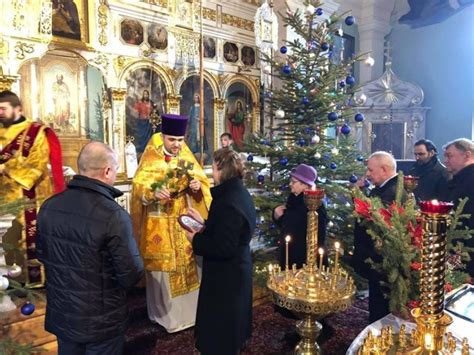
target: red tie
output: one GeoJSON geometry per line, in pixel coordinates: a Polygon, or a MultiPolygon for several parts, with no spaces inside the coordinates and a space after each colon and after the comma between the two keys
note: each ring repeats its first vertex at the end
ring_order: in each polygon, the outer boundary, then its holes
{"type": "Polygon", "coordinates": [[[167,161],[167,163],[171,161],[172,156],[167,154],[165,154],[165,158],[164,156],[165,160],[166,163],[167,161]]]}

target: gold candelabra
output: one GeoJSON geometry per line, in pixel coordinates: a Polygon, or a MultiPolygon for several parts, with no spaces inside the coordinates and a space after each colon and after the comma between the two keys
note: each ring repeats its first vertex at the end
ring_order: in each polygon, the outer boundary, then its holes
{"type": "Polygon", "coordinates": [[[344,311],[352,302],[355,291],[354,280],[338,264],[339,243],[336,244],[336,256],[333,268],[324,266],[322,262],[324,255],[323,249],[319,249],[319,268],[317,264],[318,238],[318,215],[317,210],[321,204],[324,194],[323,188],[304,191],[304,201],[308,208],[307,235],[307,262],[302,269],[297,270],[294,263],[290,271],[288,260],[288,244],[292,238],[286,237],[286,266],[283,272],[279,266],[269,265],[270,276],[267,285],[272,293],[274,303],[291,311],[302,317],[302,320],[298,321],[296,325],[297,330],[302,339],[295,347],[295,354],[303,354],[308,355],[321,353],[316,340],[323,326],[316,320],[336,312],[344,311]]]}
{"type": "MultiPolygon", "coordinates": [[[[433,201],[420,201],[423,231],[421,255],[420,292],[420,307],[411,311],[417,327],[407,334],[405,325],[401,326],[398,334],[393,334],[391,326],[383,327],[380,336],[375,336],[370,331],[358,351],[358,355],[387,354],[454,354],[457,346],[455,338],[447,331],[447,327],[453,322],[452,318],[444,312],[444,291],[446,258],[448,215],[453,205],[452,203],[433,201]]],[[[469,346],[467,338],[464,338],[461,345],[461,355],[469,355],[469,346]]]]}

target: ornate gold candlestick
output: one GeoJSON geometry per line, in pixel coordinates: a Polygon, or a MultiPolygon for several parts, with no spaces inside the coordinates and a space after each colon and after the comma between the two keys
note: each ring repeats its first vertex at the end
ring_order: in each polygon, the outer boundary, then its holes
{"type": "MultiPolygon", "coordinates": [[[[456,350],[456,341],[450,332],[446,334],[447,327],[452,323],[452,318],[444,312],[444,291],[446,258],[448,215],[453,205],[452,203],[439,202],[435,200],[420,202],[423,230],[421,257],[420,290],[421,306],[412,310],[412,315],[416,322],[416,327],[407,338],[405,331],[405,325],[401,326],[399,334],[394,336],[390,327],[384,327],[380,336],[373,336],[371,332],[365,339],[364,343],[358,351],[360,355],[379,354],[454,354],[456,350]],[[445,345],[445,334],[446,336],[446,348],[445,345]]],[[[469,346],[465,337],[462,346],[462,355],[469,346]]]]}
{"type": "MultiPolygon", "coordinates": [[[[345,271],[340,268],[337,270],[325,269],[321,262],[318,269],[316,258],[318,251],[318,215],[317,210],[321,204],[325,190],[319,189],[305,191],[304,195],[305,203],[308,208],[307,235],[307,263],[302,269],[298,270],[294,267],[289,272],[281,272],[279,267],[271,267],[270,276],[267,285],[272,292],[274,303],[298,314],[303,318],[296,325],[298,333],[302,338],[295,348],[295,354],[303,354],[307,355],[320,353],[320,348],[316,340],[323,326],[316,320],[322,318],[332,313],[343,311],[351,304],[355,291],[354,282],[345,271]]],[[[323,252],[319,256],[323,258],[323,252]]]]}

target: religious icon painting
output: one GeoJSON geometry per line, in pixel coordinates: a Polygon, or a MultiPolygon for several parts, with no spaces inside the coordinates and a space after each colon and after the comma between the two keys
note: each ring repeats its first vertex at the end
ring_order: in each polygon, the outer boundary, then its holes
{"type": "Polygon", "coordinates": [[[252,47],[244,46],[242,49],[242,56],[241,56],[243,64],[247,66],[253,66],[255,63],[255,51],[252,47]]]}
{"type": "Polygon", "coordinates": [[[235,43],[227,42],[224,45],[224,57],[227,62],[229,62],[233,63],[237,62],[239,57],[238,52],[238,48],[236,44],[235,43]]]}
{"type": "Polygon", "coordinates": [[[52,0],[52,29],[53,41],[78,46],[84,46],[84,44],[89,42],[88,21],[88,2],[85,0],[52,0]]]}
{"type": "Polygon", "coordinates": [[[152,49],[161,50],[165,50],[168,45],[168,33],[166,29],[163,25],[157,24],[151,24],[147,29],[147,39],[148,43],[152,49]]]}
{"type": "Polygon", "coordinates": [[[124,19],[121,23],[121,38],[126,44],[135,45],[140,45],[144,40],[144,30],[142,25],[139,21],[130,19],[124,19]]]}
{"type": "Polygon", "coordinates": [[[204,37],[203,40],[204,53],[203,54],[205,58],[213,59],[216,55],[216,42],[214,38],[206,37],[204,37]]]}

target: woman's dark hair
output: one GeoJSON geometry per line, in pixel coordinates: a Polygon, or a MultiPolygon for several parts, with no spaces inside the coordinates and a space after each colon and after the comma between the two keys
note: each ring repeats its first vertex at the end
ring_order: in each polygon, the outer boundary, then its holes
{"type": "Polygon", "coordinates": [[[243,178],[245,171],[245,166],[239,155],[234,150],[226,148],[222,148],[214,152],[213,158],[218,170],[221,172],[221,179],[220,183],[224,182],[233,178],[237,177],[241,179],[243,178]]]}

